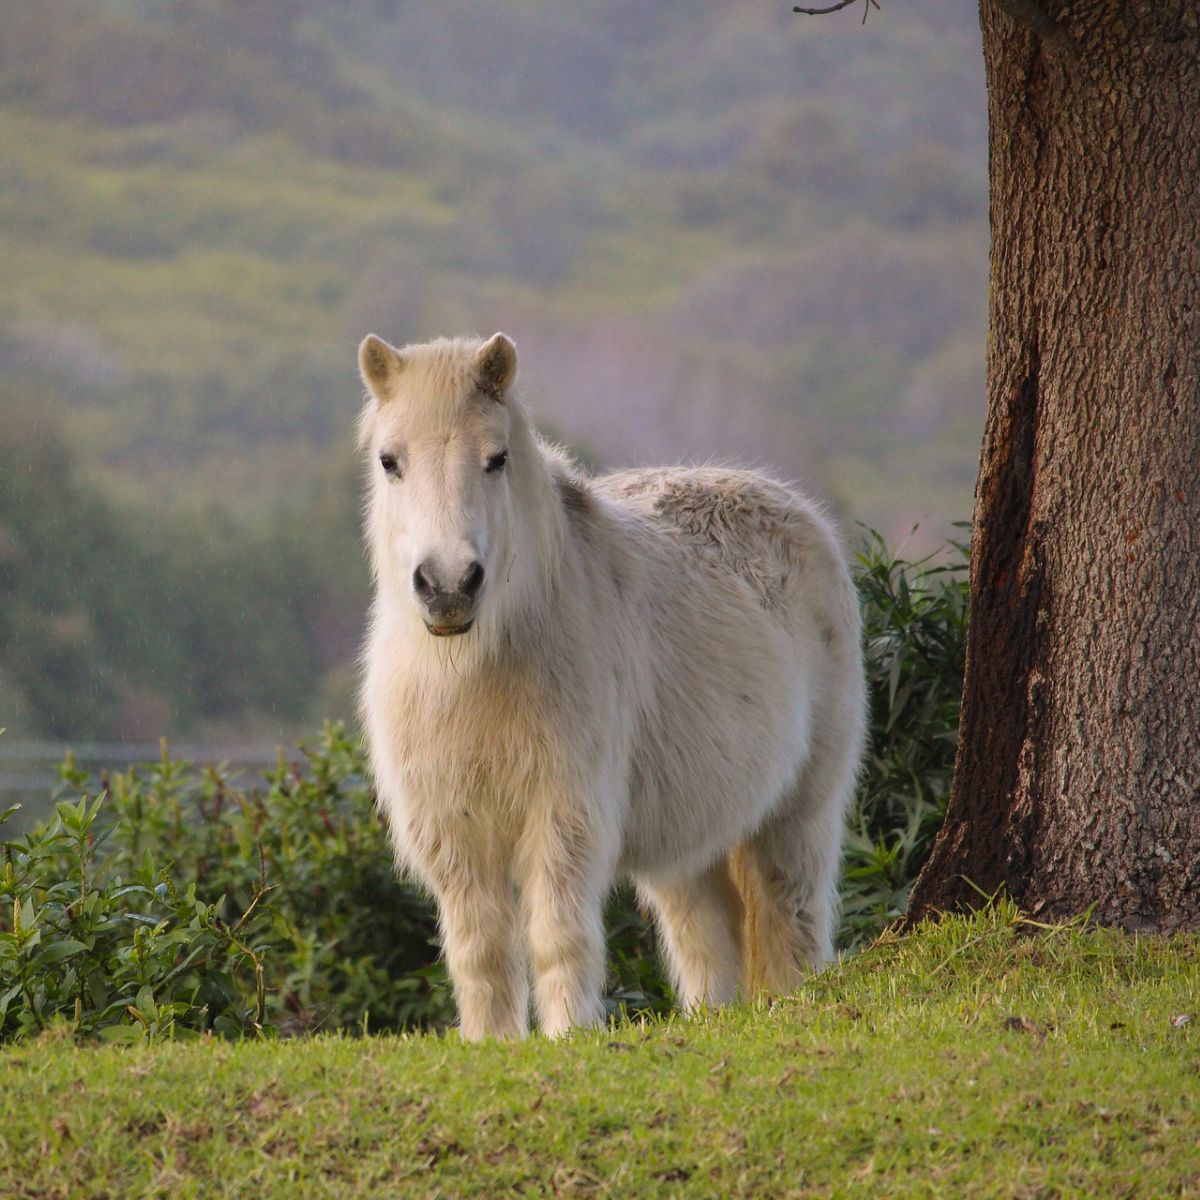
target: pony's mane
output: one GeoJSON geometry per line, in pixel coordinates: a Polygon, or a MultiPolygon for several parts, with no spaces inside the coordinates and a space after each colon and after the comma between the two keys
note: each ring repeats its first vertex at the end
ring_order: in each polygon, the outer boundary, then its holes
{"type": "Polygon", "coordinates": [[[441,337],[428,342],[412,344],[400,348],[399,353],[405,362],[404,372],[413,379],[412,389],[433,401],[455,402],[463,393],[464,387],[474,370],[476,357],[485,340],[479,337],[441,337]]]}
{"type": "MultiPolygon", "coordinates": [[[[428,342],[408,344],[397,351],[404,362],[404,376],[411,393],[421,396],[425,404],[442,407],[450,413],[476,391],[466,386],[473,376],[476,357],[486,340],[477,336],[450,338],[441,337],[428,342]]],[[[381,406],[368,389],[365,394],[366,402],[360,415],[357,430],[357,446],[362,451],[369,443],[375,414],[381,406]]]]}
{"type": "Polygon", "coordinates": [[[591,510],[593,501],[590,476],[565,447],[535,435],[537,446],[559,499],[568,515],[572,513],[585,513],[591,510]]]}

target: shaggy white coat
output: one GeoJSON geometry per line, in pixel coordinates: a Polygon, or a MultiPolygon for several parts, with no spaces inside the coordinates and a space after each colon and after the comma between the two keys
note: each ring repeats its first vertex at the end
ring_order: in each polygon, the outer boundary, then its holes
{"type": "Polygon", "coordinates": [[[631,878],[656,915],[674,986],[684,1007],[731,1002],[746,988],[789,989],[804,969],[830,957],[844,819],[865,732],[858,604],[838,540],[822,512],[797,492],[756,472],[713,468],[636,470],[589,478],[537,437],[511,389],[517,358],[508,338],[445,340],[398,350],[372,335],[360,347],[360,368],[369,393],[359,432],[369,474],[367,534],[376,583],[361,694],[374,775],[399,864],[416,875],[436,897],[464,1037],[520,1035],[527,1030],[530,978],[540,1027],[549,1035],[601,1021],[605,958],[602,906],[615,881],[631,878]],[[412,581],[416,565],[431,562],[442,578],[459,578],[472,561],[486,570],[470,633],[432,637],[412,581]]]}

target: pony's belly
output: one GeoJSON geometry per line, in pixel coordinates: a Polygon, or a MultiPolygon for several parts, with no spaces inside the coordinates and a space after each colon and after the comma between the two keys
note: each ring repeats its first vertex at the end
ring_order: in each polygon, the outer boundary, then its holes
{"type": "Polygon", "coordinates": [[[727,724],[723,736],[712,741],[703,755],[694,744],[687,755],[681,758],[670,744],[644,747],[636,759],[620,865],[621,872],[651,881],[669,882],[694,875],[759,827],[794,785],[808,752],[808,724],[805,704],[799,703],[773,721],[765,714],[746,724],[727,724]]]}
{"type": "Polygon", "coordinates": [[[683,805],[681,797],[672,802],[647,803],[645,797],[632,797],[631,808],[637,815],[631,821],[623,843],[619,869],[621,874],[650,882],[667,883],[683,880],[701,872],[760,825],[779,799],[779,792],[763,788],[757,794],[744,797],[730,797],[727,803],[710,803],[702,813],[683,805]]]}

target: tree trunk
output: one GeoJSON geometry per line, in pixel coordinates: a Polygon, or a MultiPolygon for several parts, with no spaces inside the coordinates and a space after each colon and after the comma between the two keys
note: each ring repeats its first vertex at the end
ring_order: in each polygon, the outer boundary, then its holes
{"type": "Polygon", "coordinates": [[[908,918],[980,904],[983,894],[1002,889],[1028,912],[1055,919],[1090,909],[1100,922],[1149,932],[1200,926],[1200,12],[1194,0],[1047,0],[1041,6],[1074,43],[1063,52],[1008,16],[994,0],[981,0],[981,18],[989,94],[992,247],[987,421],[976,498],[967,665],[958,756],[947,821],[912,895],[908,918]]]}

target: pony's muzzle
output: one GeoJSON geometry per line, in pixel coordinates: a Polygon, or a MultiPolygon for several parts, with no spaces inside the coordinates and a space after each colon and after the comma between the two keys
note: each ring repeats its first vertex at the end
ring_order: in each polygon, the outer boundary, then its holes
{"type": "Polygon", "coordinates": [[[417,566],[413,575],[413,590],[425,610],[425,623],[428,631],[436,636],[451,636],[466,633],[473,624],[476,604],[484,581],[485,572],[481,563],[474,561],[470,563],[454,588],[444,588],[432,564],[428,561],[417,566]]]}

